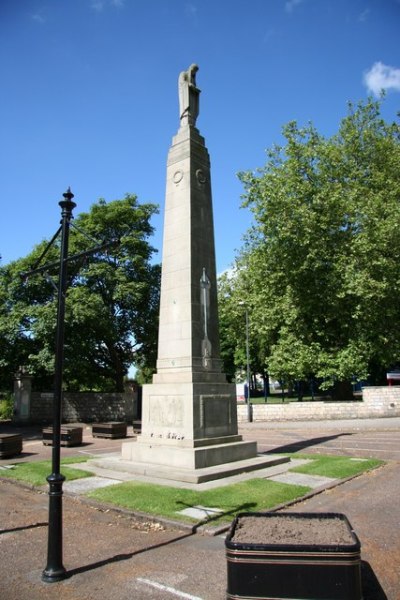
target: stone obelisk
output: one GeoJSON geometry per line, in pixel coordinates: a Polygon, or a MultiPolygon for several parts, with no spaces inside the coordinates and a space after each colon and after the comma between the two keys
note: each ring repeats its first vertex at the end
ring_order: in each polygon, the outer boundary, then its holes
{"type": "Polygon", "coordinates": [[[216,272],[209,155],[203,138],[195,126],[199,111],[199,90],[196,85],[197,65],[191,65],[188,70],[180,73],[179,81],[180,126],[168,154],[163,249],[157,370],[152,383],[143,387],[142,430],[137,442],[125,442],[122,447],[122,461],[132,461],[135,472],[179,480],[197,482],[220,477],[241,469],[239,464],[256,458],[256,443],[243,441],[238,434],[235,384],[229,384],[221,370],[219,339],[216,272]]]}

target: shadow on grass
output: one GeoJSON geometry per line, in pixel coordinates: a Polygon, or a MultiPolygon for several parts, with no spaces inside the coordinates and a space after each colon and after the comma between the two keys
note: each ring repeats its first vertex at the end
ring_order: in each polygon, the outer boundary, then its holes
{"type": "Polygon", "coordinates": [[[276,447],[261,454],[265,454],[290,453],[295,453],[303,450],[310,447],[325,443],[329,441],[334,440],[343,436],[354,435],[351,433],[342,433],[338,434],[307,439],[307,440],[296,441],[285,445],[276,447]]]}
{"type": "MultiPolygon", "coordinates": [[[[234,508],[228,511],[222,511],[206,517],[195,524],[192,528],[192,533],[196,533],[199,528],[205,525],[229,516],[233,519],[238,512],[249,512],[257,506],[255,502],[248,502],[234,508]]],[[[192,504],[188,504],[182,501],[177,501],[177,504],[187,508],[194,508],[192,504]]]]}

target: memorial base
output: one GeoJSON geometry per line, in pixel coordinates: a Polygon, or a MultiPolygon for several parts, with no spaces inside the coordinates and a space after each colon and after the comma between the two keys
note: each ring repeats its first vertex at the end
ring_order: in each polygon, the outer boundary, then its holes
{"type": "Polygon", "coordinates": [[[248,459],[196,469],[192,468],[185,468],[152,463],[148,462],[134,462],[131,460],[125,460],[121,458],[111,458],[107,457],[95,459],[90,462],[93,466],[112,471],[127,473],[136,476],[149,478],[157,482],[170,483],[171,485],[184,483],[189,484],[199,484],[222,479],[258,470],[276,466],[291,461],[288,457],[270,455],[266,456],[263,455],[248,459]]]}

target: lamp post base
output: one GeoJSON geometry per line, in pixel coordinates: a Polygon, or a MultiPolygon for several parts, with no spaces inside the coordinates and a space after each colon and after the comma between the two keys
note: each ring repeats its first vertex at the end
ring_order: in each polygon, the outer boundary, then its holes
{"type": "Polygon", "coordinates": [[[58,582],[65,579],[69,577],[68,573],[64,567],[60,567],[62,568],[54,569],[45,569],[42,573],[42,578],[41,578],[43,582],[48,583],[58,582]]]}
{"type": "Polygon", "coordinates": [[[49,484],[49,513],[48,536],[48,556],[47,565],[42,574],[42,581],[49,583],[60,581],[68,576],[63,564],[62,557],[62,496],[63,494],[62,487],[65,477],[60,473],[53,473],[46,478],[49,484]]]}

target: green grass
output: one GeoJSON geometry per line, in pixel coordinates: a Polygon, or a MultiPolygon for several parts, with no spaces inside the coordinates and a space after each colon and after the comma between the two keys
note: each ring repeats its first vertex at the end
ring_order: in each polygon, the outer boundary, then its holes
{"type": "MultiPolygon", "coordinates": [[[[227,486],[223,486],[209,490],[198,491],[131,481],[95,490],[87,495],[91,498],[117,506],[159,517],[164,517],[196,524],[199,520],[178,514],[182,509],[199,505],[222,510],[221,516],[211,516],[208,520],[214,524],[223,524],[231,522],[235,515],[241,512],[252,512],[268,510],[278,505],[298,499],[310,491],[310,487],[280,483],[265,479],[257,478],[227,486]]],[[[290,471],[341,479],[381,466],[385,461],[374,459],[354,459],[350,457],[312,454],[289,454],[290,458],[301,458],[311,460],[306,465],[291,468],[290,471]]],[[[10,469],[0,471],[0,476],[17,479],[36,485],[44,485],[51,470],[51,461],[38,461],[16,464],[10,469]]],[[[62,472],[68,480],[92,476],[91,472],[78,470],[66,465],[86,461],[89,457],[70,457],[62,460],[62,472]]]]}
{"type": "Polygon", "coordinates": [[[90,498],[149,514],[190,522],[197,522],[198,520],[177,513],[183,509],[199,505],[211,508],[217,508],[223,511],[222,515],[218,517],[210,517],[214,524],[230,522],[235,515],[240,512],[266,510],[279,504],[293,500],[302,496],[308,492],[310,487],[284,484],[257,478],[248,481],[204,491],[199,491],[135,482],[127,482],[96,490],[88,494],[90,498]]]}
{"type": "MultiPolygon", "coordinates": [[[[196,519],[177,514],[179,510],[199,505],[222,510],[223,515],[209,518],[216,524],[230,522],[237,513],[249,511],[253,512],[267,510],[277,505],[297,499],[311,491],[309,487],[277,483],[269,480],[256,478],[236,484],[199,492],[185,489],[134,482],[127,482],[96,490],[88,494],[91,498],[135,511],[194,523],[196,519]]],[[[342,479],[380,466],[384,462],[376,459],[354,459],[350,457],[307,454],[290,454],[294,458],[305,458],[312,461],[304,466],[294,467],[291,471],[342,479]]]]}
{"type": "Polygon", "coordinates": [[[368,470],[381,466],[385,462],[377,459],[355,459],[350,457],[309,454],[296,454],[289,455],[293,458],[311,459],[310,463],[290,469],[290,471],[294,472],[340,479],[356,475],[368,470]]]}
{"type": "Polygon", "coordinates": [[[280,404],[284,403],[287,404],[292,402],[296,402],[298,401],[297,397],[292,397],[288,398],[286,395],[283,400],[281,395],[275,394],[277,395],[271,395],[267,397],[267,399],[266,400],[263,396],[261,397],[251,397],[250,400],[251,404],[280,404]]]}
{"type": "MultiPolygon", "coordinates": [[[[46,478],[51,472],[51,461],[38,461],[34,462],[17,463],[10,469],[0,469],[0,476],[14,479],[28,483],[35,486],[47,485],[46,478]]],[[[72,468],[64,465],[80,463],[88,461],[86,457],[73,457],[62,459],[61,464],[62,465],[61,472],[66,478],[66,480],[71,480],[89,477],[93,475],[91,472],[72,468]]]]}

